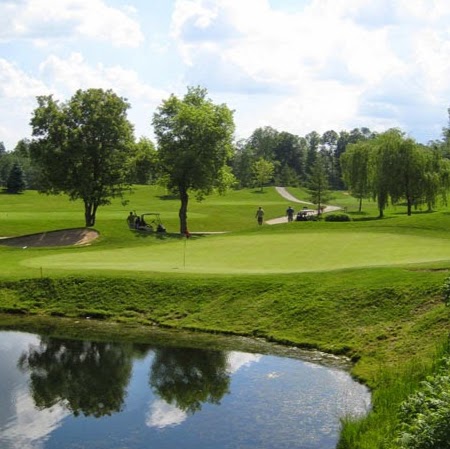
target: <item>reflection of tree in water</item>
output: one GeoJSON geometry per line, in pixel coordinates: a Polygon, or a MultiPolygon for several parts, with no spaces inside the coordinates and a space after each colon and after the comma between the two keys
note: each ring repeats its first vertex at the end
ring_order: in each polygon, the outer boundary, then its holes
{"type": "Polygon", "coordinates": [[[39,347],[30,347],[28,351],[23,353],[18,363],[21,369],[30,372],[30,387],[32,396],[37,406],[41,408],[48,408],[60,402],[76,416],[82,413],[86,416],[92,416],[99,417],[120,411],[126,394],[125,389],[128,384],[131,372],[133,349],[131,345],[126,345],[85,341],[59,340],[42,337],[39,347]]]}
{"type": "Polygon", "coordinates": [[[157,394],[168,403],[176,406],[183,411],[193,413],[200,410],[204,402],[219,404],[222,397],[229,392],[230,379],[227,370],[227,364],[226,353],[219,351],[179,348],[160,348],[155,351],[155,357],[151,368],[150,385],[157,394]]]}

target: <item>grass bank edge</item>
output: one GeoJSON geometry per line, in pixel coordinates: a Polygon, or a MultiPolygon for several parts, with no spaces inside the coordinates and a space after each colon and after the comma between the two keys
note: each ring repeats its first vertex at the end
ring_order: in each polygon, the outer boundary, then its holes
{"type": "Polygon", "coordinates": [[[400,363],[409,359],[411,355],[429,351],[435,343],[450,330],[449,310],[442,301],[442,285],[448,273],[444,271],[419,272],[399,269],[343,270],[338,277],[332,273],[315,273],[279,276],[227,276],[205,277],[182,276],[124,277],[74,276],[0,281],[0,312],[13,315],[88,318],[130,324],[172,327],[208,332],[261,337],[271,341],[338,354],[345,354],[358,361],[352,373],[371,384],[378,365],[400,363]]]}
{"type": "MultiPolygon", "coordinates": [[[[26,320],[25,329],[58,327],[57,317],[72,317],[72,336],[79,332],[85,336],[92,332],[108,338],[112,336],[131,339],[144,336],[146,329],[157,327],[261,338],[278,343],[348,355],[355,363],[351,373],[373,389],[373,410],[366,418],[358,420],[344,420],[339,448],[380,448],[395,430],[398,406],[434,369],[437,347],[448,338],[450,311],[442,302],[442,285],[448,274],[447,270],[416,271],[384,268],[380,269],[343,271],[340,276],[330,273],[284,276],[199,277],[181,276],[124,278],[112,277],[72,277],[27,279],[0,282],[0,311],[11,315],[0,315],[0,327],[21,328],[26,320]],[[103,324],[90,331],[85,325],[101,320],[103,324]],[[46,320],[53,316],[52,325],[46,320]]],[[[61,328],[58,332],[67,332],[67,320],[61,319],[61,328]]]]}

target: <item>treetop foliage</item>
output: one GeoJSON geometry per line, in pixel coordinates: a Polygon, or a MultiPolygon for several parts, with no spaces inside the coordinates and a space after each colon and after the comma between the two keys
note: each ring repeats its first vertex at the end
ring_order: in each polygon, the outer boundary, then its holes
{"type": "Polygon", "coordinates": [[[118,96],[110,90],[91,89],[84,91],[78,90],[70,100],[61,104],[50,96],[41,96],[37,98],[38,105],[33,114],[31,121],[32,131],[34,139],[31,145],[31,158],[41,169],[40,190],[46,193],[65,193],[73,200],[80,199],[84,201],[86,226],[92,226],[95,222],[95,214],[98,206],[109,204],[111,198],[121,195],[129,186],[127,182],[127,163],[134,140],[133,135],[133,128],[126,115],[129,105],[126,100],[118,96]]]}

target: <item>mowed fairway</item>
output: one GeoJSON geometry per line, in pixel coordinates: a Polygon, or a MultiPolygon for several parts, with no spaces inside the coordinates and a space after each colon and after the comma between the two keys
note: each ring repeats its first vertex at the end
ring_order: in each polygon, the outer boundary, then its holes
{"type": "Polygon", "coordinates": [[[187,240],[170,241],[164,244],[87,252],[70,251],[41,257],[33,257],[22,260],[21,265],[30,268],[51,270],[96,271],[174,272],[223,274],[244,273],[281,273],[322,271],[356,267],[387,266],[450,260],[450,239],[376,232],[315,232],[311,231],[270,235],[264,234],[209,236],[187,240]]]}

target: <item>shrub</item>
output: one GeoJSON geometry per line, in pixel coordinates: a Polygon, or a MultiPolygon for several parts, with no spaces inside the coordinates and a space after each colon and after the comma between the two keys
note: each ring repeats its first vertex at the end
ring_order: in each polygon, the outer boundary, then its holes
{"type": "Polygon", "coordinates": [[[347,222],[352,220],[350,216],[346,214],[342,213],[337,213],[333,214],[327,214],[325,217],[325,221],[332,222],[347,222]]]}
{"type": "Polygon", "coordinates": [[[449,277],[445,279],[443,287],[443,299],[446,306],[450,306],[450,277],[449,277]]]}
{"type": "Polygon", "coordinates": [[[402,449],[450,449],[450,441],[448,437],[450,434],[450,377],[448,373],[450,366],[450,358],[444,358],[443,365],[435,376],[431,376],[421,383],[420,389],[403,402],[400,408],[400,421],[397,431],[397,436],[394,447],[402,449]]]}

